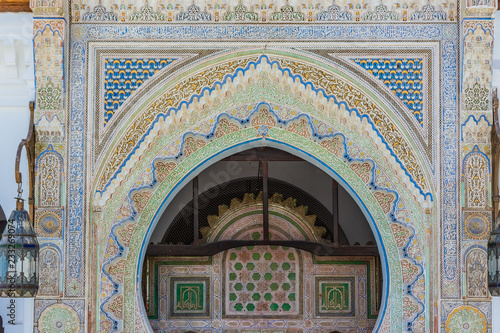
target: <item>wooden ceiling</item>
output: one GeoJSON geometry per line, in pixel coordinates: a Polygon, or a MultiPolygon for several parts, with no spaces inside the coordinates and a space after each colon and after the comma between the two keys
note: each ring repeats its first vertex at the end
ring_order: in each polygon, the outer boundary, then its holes
{"type": "Polygon", "coordinates": [[[21,1],[19,0],[0,0],[0,12],[31,12],[30,5],[30,1],[28,0],[21,1]]]}

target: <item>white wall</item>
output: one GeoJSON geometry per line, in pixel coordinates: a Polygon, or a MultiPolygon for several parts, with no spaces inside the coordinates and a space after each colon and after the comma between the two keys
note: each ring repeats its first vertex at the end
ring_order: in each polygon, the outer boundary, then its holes
{"type": "MultiPolygon", "coordinates": [[[[16,205],[13,198],[17,193],[17,187],[14,177],[15,156],[19,142],[27,136],[29,117],[29,101],[34,99],[34,81],[32,35],[32,14],[26,13],[0,13],[0,158],[0,203],[7,217],[16,205]]],[[[25,161],[21,162],[25,192],[22,197],[27,198],[27,186],[28,176],[24,150],[23,155],[25,161]]]]}
{"type": "MultiPolygon", "coordinates": [[[[27,136],[29,117],[29,101],[34,100],[34,81],[32,35],[32,13],[0,13],[0,203],[7,218],[15,207],[15,201],[13,197],[17,195],[17,187],[14,176],[15,157],[19,142],[27,136]]],[[[6,332],[13,333],[24,333],[33,332],[33,299],[19,299],[15,301],[15,325],[8,325],[10,318],[6,316],[11,299],[0,298],[0,311],[6,332]]],[[[21,171],[23,175],[24,187],[23,198],[27,199],[28,178],[26,160],[26,152],[23,150],[23,159],[21,163],[21,171]]]]}

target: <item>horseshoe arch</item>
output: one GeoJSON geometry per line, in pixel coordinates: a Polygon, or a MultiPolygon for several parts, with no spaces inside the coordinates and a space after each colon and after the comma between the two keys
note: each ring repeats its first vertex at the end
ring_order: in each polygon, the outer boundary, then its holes
{"type": "Polygon", "coordinates": [[[303,55],[279,50],[266,50],[266,54],[257,49],[252,52],[234,52],[222,55],[190,67],[170,81],[166,80],[147,100],[133,108],[122,131],[115,134],[103,160],[111,162],[99,166],[92,189],[92,240],[95,249],[96,268],[92,283],[98,308],[94,323],[99,331],[146,331],[148,326],[142,302],[140,283],[142,260],[150,235],[159,217],[175,193],[197,173],[216,161],[241,149],[267,145],[288,151],[318,165],[343,185],[362,207],[376,237],[384,268],[384,286],[382,307],[376,327],[381,332],[400,332],[404,327],[425,328],[430,296],[425,282],[432,263],[423,250],[426,228],[433,217],[431,207],[434,192],[429,171],[421,161],[425,159],[390,107],[384,105],[381,99],[337,70],[303,55]]]}

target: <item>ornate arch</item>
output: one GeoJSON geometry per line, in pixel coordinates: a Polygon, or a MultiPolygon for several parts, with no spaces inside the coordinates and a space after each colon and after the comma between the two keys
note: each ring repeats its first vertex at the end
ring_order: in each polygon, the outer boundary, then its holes
{"type": "Polygon", "coordinates": [[[37,179],[39,196],[38,207],[43,208],[59,208],[61,205],[61,193],[63,169],[63,160],[61,155],[49,144],[46,150],[39,155],[37,162],[37,179]]]}
{"type": "Polygon", "coordinates": [[[489,193],[486,183],[490,176],[490,162],[487,156],[481,151],[477,145],[475,145],[472,150],[464,157],[462,170],[464,175],[465,195],[465,207],[469,208],[480,209],[487,208],[489,200],[488,197],[489,193]]]}
{"type": "Polygon", "coordinates": [[[419,154],[396,121],[372,98],[328,72],[306,64],[303,59],[294,59],[303,64],[302,68],[284,57],[254,55],[238,57],[238,53],[229,63],[225,58],[202,68],[194,68],[181,77],[200,81],[182,86],[180,82],[172,82],[160,90],[128,118],[128,123],[111,144],[105,160],[112,162],[101,166],[95,178],[92,221],[95,230],[93,239],[97,264],[94,286],[99,308],[96,314],[96,324],[101,331],[146,331],[139,281],[142,257],[151,232],[159,216],[178,189],[198,172],[220,158],[248,147],[267,145],[290,151],[318,165],[335,178],[354,196],[367,216],[376,237],[384,266],[385,295],[377,326],[381,332],[399,332],[410,325],[416,333],[425,329],[426,298],[425,276],[428,262],[422,248],[425,237],[425,213],[430,204],[433,192],[426,169],[418,161],[419,154]],[[200,74],[210,70],[217,73],[215,84],[200,74]],[[341,86],[351,92],[341,97],[334,95],[341,86]],[[317,74],[319,79],[314,83],[307,80],[317,74]],[[221,70],[230,63],[237,65],[227,67],[227,75],[221,70]]]}
{"type": "MultiPolygon", "coordinates": [[[[409,186],[417,189],[424,199],[431,200],[431,177],[422,162],[426,159],[425,154],[419,152],[419,147],[413,144],[411,136],[401,120],[401,116],[383,104],[382,99],[360,85],[353,82],[350,77],[336,69],[313,58],[306,58],[304,54],[296,54],[274,50],[253,49],[226,54],[209,60],[197,66],[187,66],[171,80],[163,81],[161,87],[152,87],[152,92],[143,100],[133,102],[138,104],[123,120],[120,132],[116,133],[99,160],[109,161],[98,170],[95,187],[106,199],[113,193],[113,189],[134,164],[137,154],[154,125],[164,120],[167,126],[176,125],[168,130],[182,131],[210,112],[210,108],[221,106],[227,98],[237,94],[239,90],[251,91],[255,84],[255,81],[263,75],[267,75],[270,84],[280,88],[275,91],[252,91],[253,95],[245,103],[265,101],[269,99],[287,100],[286,105],[292,100],[300,100],[311,112],[327,121],[338,121],[343,112],[356,115],[355,120],[362,123],[357,130],[360,134],[368,130],[381,139],[381,144],[387,148],[388,157],[392,156],[408,178],[409,186]]],[[[351,126],[360,125],[352,122],[351,126]]]]}

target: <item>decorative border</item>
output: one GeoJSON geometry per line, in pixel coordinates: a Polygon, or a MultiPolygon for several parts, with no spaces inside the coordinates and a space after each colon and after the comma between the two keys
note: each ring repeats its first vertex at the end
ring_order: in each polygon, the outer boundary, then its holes
{"type": "Polygon", "coordinates": [[[211,303],[210,299],[211,291],[211,284],[210,277],[206,276],[200,276],[190,275],[184,277],[180,276],[176,276],[168,277],[168,285],[167,289],[168,293],[168,316],[172,318],[180,318],[203,319],[210,318],[212,314],[211,309],[211,303]],[[176,298],[177,284],[182,282],[185,283],[191,282],[195,283],[200,283],[200,280],[204,286],[204,309],[201,311],[196,311],[196,313],[176,313],[174,309],[175,307],[174,301],[178,298],[176,298]]]}
{"type": "MultiPolygon", "coordinates": [[[[192,4],[175,1],[167,4],[153,0],[136,2],[132,5],[118,5],[106,0],[97,2],[91,1],[74,0],[71,12],[73,22],[114,22],[124,24],[144,23],[173,24],[180,22],[191,22],[199,24],[215,23],[222,24],[239,24],[252,23],[260,25],[278,23],[297,23],[308,24],[327,21],[334,22],[357,22],[361,23],[380,22],[400,22],[404,24],[423,22],[437,22],[456,21],[458,13],[457,0],[443,1],[436,3],[415,0],[402,6],[393,1],[386,1],[378,4],[369,2],[356,6],[343,0],[332,1],[319,0],[305,4],[296,0],[267,2],[249,1],[244,3],[235,1],[221,1],[216,4],[206,1],[193,1],[192,4]]],[[[471,10],[484,8],[484,7],[470,7],[471,10]]],[[[487,6],[490,11],[496,8],[487,6]]]]}
{"type": "MultiPolygon", "coordinates": [[[[36,298],[34,306],[34,321],[38,322],[42,313],[47,309],[54,305],[63,304],[73,309],[79,318],[79,331],[73,333],[82,333],[86,331],[85,321],[86,317],[84,309],[85,309],[85,300],[64,300],[60,301],[56,299],[42,299],[36,298]]],[[[36,333],[41,333],[37,326],[35,326],[34,331],[36,333]]]]}
{"type": "Polygon", "coordinates": [[[355,282],[356,277],[350,276],[341,277],[339,276],[329,276],[327,277],[315,277],[314,282],[314,298],[314,311],[315,317],[319,318],[330,317],[352,317],[356,315],[356,310],[359,305],[357,301],[356,296],[358,293],[358,289],[356,286],[358,281],[355,282]],[[350,290],[349,291],[350,298],[349,303],[349,310],[346,310],[334,312],[322,312],[320,302],[323,300],[320,296],[322,290],[320,286],[322,282],[337,282],[335,283],[344,282],[348,282],[350,290]]]}
{"type": "MultiPolygon", "coordinates": [[[[68,247],[67,264],[68,266],[66,292],[68,296],[82,294],[84,286],[85,259],[80,256],[84,251],[83,221],[86,221],[84,190],[84,164],[85,148],[84,144],[85,84],[85,67],[87,43],[90,39],[105,40],[116,40],[133,38],[148,39],[153,38],[179,40],[193,39],[200,40],[280,40],[381,40],[394,39],[423,40],[434,39],[442,42],[443,70],[443,96],[444,106],[443,129],[445,133],[443,151],[445,157],[443,167],[443,208],[443,223],[446,229],[456,230],[457,222],[457,167],[456,163],[457,149],[457,96],[456,92],[457,82],[456,72],[457,64],[457,26],[448,24],[436,25],[408,25],[402,26],[390,25],[325,25],[303,26],[265,26],[259,27],[242,25],[238,26],[209,25],[201,26],[131,26],[127,27],[106,25],[72,26],[71,59],[71,72],[70,76],[71,88],[69,154],[71,169],[68,176],[68,187],[71,193],[68,204],[69,210],[67,241],[68,247]],[[72,286],[78,287],[76,292],[69,291],[72,286]]],[[[457,237],[444,235],[444,258],[442,269],[448,272],[448,264],[456,265],[458,260],[457,237]]],[[[459,285],[459,277],[452,268],[451,274],[447,274],[448,283],[459,285]]]]}

